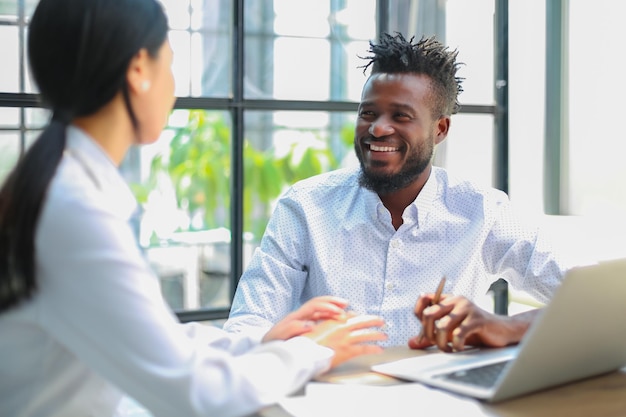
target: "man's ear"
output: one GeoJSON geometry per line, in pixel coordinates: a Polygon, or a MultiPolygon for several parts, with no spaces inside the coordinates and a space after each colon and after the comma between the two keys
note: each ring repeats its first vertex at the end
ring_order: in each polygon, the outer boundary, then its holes
{"type": "Polygon", "coordinates": [[[127,72],[127,81],[130,92],[137,94],[145,93],[151,86],[149,66],[149,55],[146,49],[142,48],[130,61],[127,72]]]}
{"type": "Polygon", "coordinates": [[[449,131],[451,120],[450,116],[442,116],[436,121],[435,140],[435,144],[441,143],[446,138],[449,131]]]}

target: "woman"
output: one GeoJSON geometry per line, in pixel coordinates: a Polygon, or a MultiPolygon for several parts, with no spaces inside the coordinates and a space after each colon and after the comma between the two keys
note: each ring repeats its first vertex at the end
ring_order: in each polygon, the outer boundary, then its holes
{"type": "Polygon", "coordinates": [[[371,343],[386,338],[376,327],[384,325],[378,318],[346,321],[345,301],[331,297],[316,298],[288,316],[265,335],[262,342],[236,336],[210,326],[179,324],[163,300],[157,280],[141,256],[128,221],[137,204],[117,170],[131,144],[150,144],[159,136],[174,102],[174,83],[171,69],[172,53],[167,38],[167,20],[156,0],[40,0],[29,27],[28,53],[33,76],[45,104],[53,111],[52,121],[11,173],[0,192],[0,416],[112,416],[123,392],[139,401],[156,416],[232,416],[248,414],[299,388],[308,379],[356,355],[381,351],[371,343]]]}

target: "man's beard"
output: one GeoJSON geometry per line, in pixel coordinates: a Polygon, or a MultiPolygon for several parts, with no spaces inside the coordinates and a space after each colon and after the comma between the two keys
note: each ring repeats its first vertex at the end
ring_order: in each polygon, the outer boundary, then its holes
{"type": "MultiPolygon", "coordinates": [[[[361,172],[359,178],[359,184],[364,187],[380,195],[388,194],[402,189],[408,186],[416,180],[426,169],[430,163],[435,150],[431,145],[430,149],[426,148],[422,149],[428,154],[426,156],[418,149],[410,155],[399,172],[392,174],[383,173],[379,174],[366,170],[360,150],[355,149],[361,166],[361,172]]],[[[355,148],[359,146],[355,142],[355,148]]]]}

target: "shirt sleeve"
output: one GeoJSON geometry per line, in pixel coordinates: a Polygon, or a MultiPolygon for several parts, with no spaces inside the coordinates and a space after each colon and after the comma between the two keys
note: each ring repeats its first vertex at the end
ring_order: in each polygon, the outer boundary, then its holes
{"type": "Polygon", "coordinates": [[[258,340],[278,321],[286,315],[300,306],[303,292],[308,275],[306,249],[308,247],[305,217],[297,201],[292,198],[292,193],[288,193],[279,200],[268,224],[260,245],[256,250],[249,265],[240,279],[233,301],[229,318],[223,328],[228,331],[244,333],[258,340]]]}
{"type": "Polygon", "coordinates": [[[80,360],[96,372],[141,403],[156,416],[237,416],[251,413],[298,389],[310,378],[328,368],[333,352],[303,337],[294,338],[288,341],[258,345],[248,338],[230,335],[220,329],[207,326],[180,324],[161,296],[158,280],[143,259],[130,228],[125,221],[97,207],[77,203],[65,204],[47,204],[40,220],[36,243],[41,303],[40,319],[43,327],[80,360]]]}
{"type": "Polygon", "coordinates": [[[515,289],[524,292],[543,304],[549,301],[564,277],[565,271],[569,268],[538,228],[529,224],[521,214],[517,212],[507,198],[501,197],[493,207],[493,212],[488,214],[493,216],[493,225],[488,234],[486,242],[483,248],[483,257],[488,270],[497,276],[505,279],[515,289]]]}

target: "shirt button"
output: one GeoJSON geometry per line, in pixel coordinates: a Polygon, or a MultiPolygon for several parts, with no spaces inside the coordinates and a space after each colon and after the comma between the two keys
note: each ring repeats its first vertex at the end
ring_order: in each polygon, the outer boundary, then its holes
{"type": "Polygon", "coordinates": [[[390,282],[387,282],[385,286],[387,290],[392,290],[394,288],[394,284],[390,282]]]}
{"type": "Polygon", "coordinates": [[[392,240],[391,243],[391,247],[395,249],[396,249],[400,246],[400,242],[396,240],[392,240]]]}

